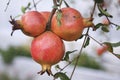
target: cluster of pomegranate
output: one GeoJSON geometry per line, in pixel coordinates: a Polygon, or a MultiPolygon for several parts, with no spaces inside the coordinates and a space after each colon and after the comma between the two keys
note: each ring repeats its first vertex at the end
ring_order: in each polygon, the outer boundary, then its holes
{"type": "Polygon", "coordinates": [[[62,60],[63,57],[65,53],[65,46],[63,42],[63,40],[69,41],[73,41],[79,39],[81,36],[84,29],[84,28],[88,27],[93,26],[92,20],[91,22],[88,18],[83,18],[80,13],[80,12],[75,9],[66,7],[68,8],[62,8],[56,11],[51,20],[50,30],[47,30],[46,27],[49,17],[51,13],[47,11],[46,12],[30,11],[23,14],[20,20],[15,20],[11,18],[12,19],[10,22],[13,26],[13,31],[16,30],[20,30],[26,35],[30,36],[34,38],[32,41],[31,46],[31,55],[34,60],[42,66],[42,70],[38,73],[40,74],[44,74],[42,73],[47,72],[49,76],[51,74],[52,76],[51,67],[51,66],[57,63],[62,60]],[[59,12],[61,15],[58,14],[58,11],[60,11],[59,12]]]}

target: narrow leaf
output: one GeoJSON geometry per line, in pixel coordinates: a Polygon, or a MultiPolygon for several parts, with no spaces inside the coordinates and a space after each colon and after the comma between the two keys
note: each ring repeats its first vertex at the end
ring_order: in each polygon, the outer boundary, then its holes
{"type": "Polygon", "coordinates": [[[28,7],[30,7],[31,3],[29,2],[27,6],[28,7]]]}
{"type": "Polygon", "coordinates": [[[60,72],[56,73],[54,76],[56,79],[59,78],[62,80],[70,80],[68,76],[64,73],[60,72]]]}
{"type": "Polygon", "coordinates": [[[90,38],[88,36],[87,39],[84,45],[84,48],[88,46],[90,41],[90,38]]]}
{"type": "Polygon", "coordinates": [[[57,21],[58,26],[61,26],[61,23],[62,13],[59,9],[57,12],[57,17],[56,15],[57,21]]]}
{"type": "Polygon", "coordinates": [[[64,58],[63,59],[63,60],[68,61],[69,61],[69,55],[74,52],[78,50],[74,50],[72,51],[67,51],[64,58]]]}
{"type": "Polygon", "coordinates": [[[94,28],[96,30],[102,26],[104,25],[101,23],[99,23],[95,25],[94,28]]]}
{"type": "Polygon", "coordinates": [[[56,70],[60,70],[61,69],[59,65],[56,65],[55,68],[56,70]]]}
{"type": "Polygon", "coordinates": [[[119,47],[120,45],[120,40],[119,42],[113,43],[111,43],[112,47],[119,47]]]}
{"type": "Polygon", "coordinates": [[[28,8],[29,10],[29,8],[31,4],[30,1],[25,8],[23,5],[21,8],[22,13],[25,13],[28,8]]]}
{"type": "Polygon", "coordinates": [[[119,30],[120,29],[120,25],[119,27],[118,25],[116,30],[119,30]]]}
{"type": "Polygon", "coordinates": [[[108,17],[112,18],[113,16],[109,14],[106,10],[107,9],[104,10],[100,4],[98,4],[98,8],[101,13],[102,14],[108,17]]]}
{"type": "Polygon", "coordinates": [[[100,13],[99,14],[98,12],[98,16],[101,17],[104,15],[100,13]]]}
{"type": "Polygon", "coordinates": [[[21,8],[22,13],[25,13],[26,9],[23,5],[21,8]]]}
{"type": "Polygon", "coordinates": [[[102,28],[102,31],[107,32],[109,32],[108,28],[106,26],[102,26],[101,30],[102,28]]]}

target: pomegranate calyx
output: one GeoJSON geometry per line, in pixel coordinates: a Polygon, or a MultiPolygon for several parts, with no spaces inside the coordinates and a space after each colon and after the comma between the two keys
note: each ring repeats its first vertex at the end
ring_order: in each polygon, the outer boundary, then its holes
{"type": "Polygon", "coordinates": [[[42,70],[39,72],[37,73],[41,75],[45,73],[46,71],[47,73],[49,76],[52,75],[53,75],[51,71],[51,65],[47,65],[49,64],[46,65],[42,65],[42,70]]]}
{"type": "Polygon", "coordinates": [[[20,20],[16,20],[11,17],[13,16],[10,16],[10,20],[11,19],[9,22],[13,25],[12,28],[11,36],[12,36],[14,31],[20,29],[21,29],[21,27],[20,20]]]}
{"type": "Polygon", "coordinates": [[[89,27],[93,27],[94,26],[93,19],[94,18],[83,18],[83,23],[85,28],[89,27]]]}

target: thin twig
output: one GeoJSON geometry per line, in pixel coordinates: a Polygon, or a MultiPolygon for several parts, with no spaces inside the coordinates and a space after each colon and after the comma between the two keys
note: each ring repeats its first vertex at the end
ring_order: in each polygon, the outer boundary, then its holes
{"type": "Polygon", "coordinates": [[[103,44],[98,41],[91,36],[89,34],[88,37],[92,39],[100,45],[102,46],[103,44]]]}
{"type": "MultiPolygon", "coordinates": [[[[71,80],[72,80],[73,75],[77,66],[79,58],[80,58],[82,51],[84,47],[84,45],[87,39],[89,31],[89,29],[88,27],[86,34],[81,48],[80,49],[79,54],[76,59],[75,65],[71,74],[70,79],[71,80]]],[[[95,12],[96,3],[95,1],[94,6],[94,7],[91,14],[90,18],[92,19],[93,18],[94,10],[95,12]]]]}
{"type": "Polygon", "coordinates": [[[70,7],[66,1],[64,0],[63,0],[66,6],[69,7],[70,7]]]}
{"type": "Polygon", "coordinates": [[[11,1],[12,0],[9,0],[7,3],[7,5],[4,11],[6,12],[9,5],[11,1]]]}
{"type": "Polygon", "coordinates": [[[37,11],[37,9],[35,1],[33,0],[33,4],[36,11],[37,11]]]}
{"type": "MultiPolygon", "coordinates": [[[[79,58],[80,58],[82,51],[84,47],[85,41],[86,43],[87,35],[85,35],[85,37],[81,48],[80,49],[79,54],[76,59],[75,65],[71,74],[70,79],[71,80],[72,80],[73,75],[77,66],[79,58]]],[[[86,34],[88,34],[89,33],[89,29],[88,27],[86,34]]]]}
{"type": "Polygon", "coordinates": [[[94,2],[94,5],[90,18],[93,18],[93,14],[94,14],[96,6],[96,4],[98,3],[94,2]]]}
{"type": "Polygon", "coordinates": [[[29,10],[35,7],[34,6],[35,4],[36,6],[42,1],[40,0],[36,2],[33,6],[29,8],[29,10]]]}
{"type": "Polygon", "coordinates": [[[62,68],[61,68],[59,72],[63,71],[64,69],[70,65],[73,61],[70,61],[69,63],[62,68]]]}
{"type": "Polygon", "coordinates": [[[110,25],[111,24],[112,25],[119,26],[119,25],[112,22],[110,20],[107,16],[105,16],[107,19],[110,25]]]}

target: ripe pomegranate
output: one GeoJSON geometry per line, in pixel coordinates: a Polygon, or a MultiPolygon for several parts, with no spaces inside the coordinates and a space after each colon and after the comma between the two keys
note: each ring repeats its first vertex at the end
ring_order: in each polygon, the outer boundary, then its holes
{"type": "Polygon", "coordinates": [[[97,53],[99,57],[100,56],[105,52],[107,51],[108,47],[109,46],[105,45],[97,49],[97,53]]]}
{"type": "Polygon", "coordinates": [[[46,27],[46,22],[44,17],[43,16],[43,15],[36,11],[30,11],[28,12],[27,12],[23,15],[22,16],[21,20],[16,20],[15,22],[15,20],[11,18],[12,20],[10,22],[13,26],[13,31],[19,29],[21,29],[23,33],[24,33],[29,36],[35,37],[39,35],[45,31],[46,27]]]}
{"type": "Polygon", "coordinates": [[[31,53],[32,57],[37,63],[41,64],[42,68],[42,71],[38,72],[38,73],[42,75],[44,72],[47,72],[49,76],[51,74],[52,76],[51,70],[51,66],[57,63],[63,58],[65,51],[65,47],[63,42],[62,39],[57,36],[57,35],[50,31],[47,31],[45,32],[39,36],[35,38],[32,42],[31,47],[31,53]]]}
{"type": "Polygon", "coordinates": [[[88,22],[91,22],[92,24],[92,21],[88,21],[87,17],[85,20],[81,15],[80,12],[75,9],[71,8],[66,7],[68,8],[66,8],[62,8],[60,11],[59,9],[59,13],[55,13],[55,14],[52,19],[51,28],[52,31],[58,35],[58,36],[67,41],[71,41],[76,40],[82,35],[83,29],[92,25],[94,25],[89,23],[88,25],[88,22]]]}

